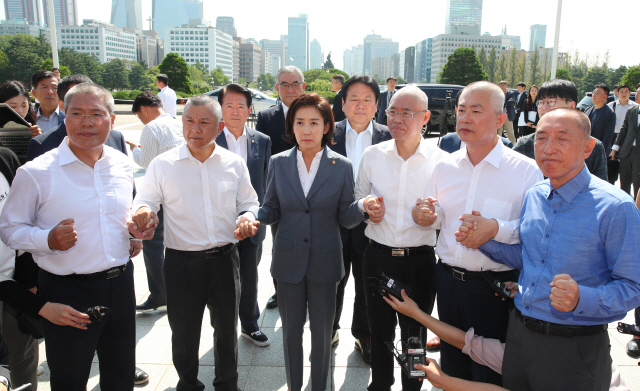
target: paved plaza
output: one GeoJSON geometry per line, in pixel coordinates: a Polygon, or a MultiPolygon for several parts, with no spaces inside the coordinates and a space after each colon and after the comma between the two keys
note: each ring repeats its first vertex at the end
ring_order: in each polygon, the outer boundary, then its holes
{"type": "MultiPolygon", "coordinates": [[[[261,309],[260,324],[264,333],[271,339],[271,346],[258,347],[244,337],[238,337],[238,388],[245,391],[287,391],[283,354],[281,321],[277,309],[265,310],[266,302],[273,292],[273,285],[269,271],[271,260],[272,237],[268,234],[263,246],[263,254],[259,269],[258,303],[261,309]]],[[[171,359],[171,332],[165,311],[137,315],[137,340],[136,365],[149,373],[151,379],[148,384],[135,388],[143,390],[174,390],[179,380],[171,359]]],[[[370,379],[370,368],[354,348],[354,339],[350,333],[351,317],[354,299],[353,278],[347,286],[340,333],[340,344],[333,350],[331,376],[327,390],[365,391],[370,379]]],[[[611,353],[613,360],[620,368],[624,380],[633,391],[640,391],[640,370],[637,360],[629,358],[625,352],[625,346],[630,336],[620,334],[615,330],[616,324],[610,324],[609,331],[611,342],[611,353]]],[[[213,390],[212,382],[214,377],[213,330],[208,321],[209,317],[207,312],[203,317],[200,349],[200,370],[199,379],[207,386],[206,390],[213,390]]],[[[134,115],[117,115],[115,128],[121,130],[128,141],[138,142],[143,125],[134,115]]],[[[146,275],[143,259],[141,255],[134,259],[136,302],[143,303],[148,295],[146,275]]],[[[45,368],[44,374],[39,377],[39,390],[49,391],[49,372],[46,362],[45,341],[40,343],[40,362],[45,368]]],[[[99,380],[98,361],[95,357],[87,390],[99,390],[99,380]]],[[[304,336],[305,357],[310,350],[310,334],[307,323],[304,336]]],[[[141,186],[145,171],[136,165],[136,186],[141,186]]],[[[400,368],[396,368],[396,383],[392,390],[400,391],[400,368]]],[[[310,362],[305,361],[305,377],[308,382],[310,373],[310,362]]],[[[624,322],[633,324],[633,313],[629,312],[624,322]]],[[[425,381],[422,390],[435,389],[425,381]]],[[[439,359],[439,354],[430,353],[429,357],[439,359]]],[[[305,390],[311,389],[305,381],[305,390]]],[[[437,138],[430,139],[435,145],[437,138]]]]}

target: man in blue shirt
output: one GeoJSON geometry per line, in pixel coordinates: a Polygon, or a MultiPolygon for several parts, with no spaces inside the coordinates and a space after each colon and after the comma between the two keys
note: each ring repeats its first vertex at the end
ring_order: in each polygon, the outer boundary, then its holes
{"type": "Polygon", "coordinates": [[[611,378],[610,344],[606,324],[622,319],[627,312],[640,304],[640,270],[637,266],[637,258],[640,247],[640,214],[629,195],[589,173],[583,161],[592,151],[595,142],[590,136],[590,123],[587,116],[573,109],[557,109],[546,114],[539,123],[535,142],[536,160],[547,180],[538,183],[527,192],[521,214],[520,237],[522,244],[511,245],[490,241],[479,247],[483,252],[497,262],[522,270],[519,280],[520,289],[515,299],[516,308],[510,317],[503,368],[504,387],[512,391],[562,389],[589,390],[608,390],[611,378]]]}

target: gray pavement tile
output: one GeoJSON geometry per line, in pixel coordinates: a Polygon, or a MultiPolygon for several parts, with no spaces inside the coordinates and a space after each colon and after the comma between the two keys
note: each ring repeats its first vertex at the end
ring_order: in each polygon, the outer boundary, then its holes
{"type": "Polygon", "coordinates": [[[136,363],[141,364],[167,364],[171,363],[172,356],[171,349],[171,331],[169,326],[139,326],[135,327],[137,332],[136,339],[137,343],[136,348],[136,363]]]}
{"type": "MultiPolygon", "coordinates": [[[[287,389],[285,367],[275,367],[253,366],[251,368],[243,391],[286,391],[287,389]]],[[[303,390],[307,391],[311,391],[310,378],[311,367],[303,367],[303,390]]],[[[327,386],[327,390],[331,390],[330,384],[331,386],[332,371],[330,371],[328,377],[327,386]]]]}
{"type": "MultiPolygon", "coordinates": [[[[279,366],[284,367],[283,338],[282,328],[271,328],[263,327],[262,331],[267,334],[271,341],[269,346],[261,348],[256,348],[251,365],[254,366],[268,366],[266,367],[279,366]]],[[[310,366],[309,355],[311,348],[311,334],[309,328],[305,327],[303,338],[304,366],[310,366]]]]}
{"type": "Polygon", "coordinates": [[[629,366],[619,366],[619,367],[623,381],[632,391],[636,391],[640,390],[640,369],[637,364],[629,366]]]}
{"type": "Polygon", "coordinates": [[[275,291],[273,284],[273,280],[267,268],[267,273],[259,273],[258,278],[258,296],[259,298],[263,297],[268,298],[272,296],[275,291]]]}

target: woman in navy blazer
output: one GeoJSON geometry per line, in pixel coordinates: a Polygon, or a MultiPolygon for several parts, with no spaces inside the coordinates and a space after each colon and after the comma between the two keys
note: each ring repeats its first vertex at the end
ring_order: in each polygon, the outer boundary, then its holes
{"type": "Polygon", "coordinates": [[[302,337],[308,308],[312,344],[311,355],[311,388],[315,391],[325,390],[330,369],[332,326],[335,312],[337,287],[344,274],[340,225],[351,228],[360,223],[364,218],[354,202],[354,182],[351,162],[346,158],[330,150],[326,145],[331,141],[334,129],[334,120],[331,108],[327,101],[316,94],[306,94],[295,100],[286,115],[285,140],[297,144],[295,148],[275,155],[271,158],[267,179],[267,187],[263,206],[251,210],[258,221],[267,225],[279,222],[279,228],[275,237],[271,273],[278,282],[278,308],[282,319],[285,365],[289,390],[298,391],[303,387],[303,360],[302,337]]]}

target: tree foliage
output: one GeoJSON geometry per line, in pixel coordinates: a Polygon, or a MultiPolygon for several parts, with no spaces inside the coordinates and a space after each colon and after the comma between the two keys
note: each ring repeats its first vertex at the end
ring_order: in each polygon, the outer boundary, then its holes
{"type": "MultiPolygon", "coordinates": [[[[40,69],[45,70],[53,70],[53,60],[51,59],[47,59],[41,64],[40,69]]],[[[69,67],[68,67],[64,65],[60,65],[59,69],[60,71],[60,77],[63,78],[70,75],[71,73],[69,67]]]]}
{"type": "MultiPolygon", "coordinates": [[[[517,72],[518,59],[517,56],[517,52],[514,47],[510,52],[509,57],[508,64],[509,81],[509,85],[513,87],[519,82],[517,72]]],[[[503,57],[505,54],[503,50],[503,57]]]]}
{"type": "MultiPolygon", "coordinates": [[[[556,74],[556,79],[562,79],[570,81],[572,81],[572,77],[568,69],[562,68],[561,69],[557,69],[556,74]]],[[[548,78],[550,79],[550,74],[548,78]]]]}
{"type": "Polygon", "coordinates": [[[407,82],[403,77],[399,76],[397,76],[397,84],[406,84],[407,82]]]}
{"type": "Polygon", "coordinates": [[[326,80],[320,79],[318,79],[308,84],[307,83],[306,91],[313,92],[318,92],[331,91],[331,82],[326,80]]]}
{"type": "Polygon", "coordinates": [[[640,83],[640,66],[636,66],[628,69],[624,75],[621,80],[621,84],[625,84],[629,85],[632,90],[635,89],[637,84],[640,83]]]}
{"type": "Polygon", "coordinates": [[[508,72],[507,61],[507,57],[503,51],[499,61],[498,75],[500,80],[504,80],[506,81],[508,77],[507,70],[508,72]]]}
{"type": "Polygon", "coordinates": [[[161,73],[167,74],[171,86],[174,90],[190,94],[192,92],[192,88],[190,80],[190,74],[189,67],[184,59],[176,53],[168,53],[166,56],[158,67],[161,73]]]}
{"type": "Polygon", "coordinates": [[[326,80],[330,82],[332,77],[337,74],[341,74],[347,79],[349,78],[348,74],[340,70],[333,68],[328,69],[314,69],[303,72],[304,78],[307,85],[307,89],[308,91],[308,86],[312,83],[317,80],[326,80]]]}
{"type": "Polygon", "coordinates": [[[464,86],[475,81],[484,80],[488,80],[488,76],[483,70],[479,60],[472,48],[458,48],[448,57],[447,62],[444,66],[442,71],[439,76],[439,83],[448,84],[456,84],[464,86]]]}
{"type": "Polygon", "coordinates": [[[129,89],[129,75],[130,71],[127,66],[124,60],[116,58],[104,64],[104,69],[103,82],[105,87],[111,89],[129,89]]]}
{"type": "Polygon", "coordinates": [[[258,81],[261,85],[263,90],[271,90],[274,88],[275,84],[275,80],[274,76],[269,73],[265,73],[267,74],[262,74],[258,77],[258,81]]]}
{"type": "Polygon", "coordinates": [[[226,85],[230,83],[230,81],[229,77],[225,75],[221,67],[218,67],[212,71],[211,72],[211,76],[213,80],[214,85],[218,86],[226,85]]]}
{"type": "Polygon", "coordinates": [[[17,80],[22,82],[26,87],[30,86],[31,78],[32,74],[39,70],[42,63],[45,59],[40,53],[38,40],[31,36],[24,34],[6,35],[0,37],[0,49],[6,56],[6,64],[0,72],[0,79],[5,80],[17,80]]]}
{"type": "Polygon", "coordinates": [[[492,47],[486,62],[486,66],[484,69],[489,78],[488,80],[493,82],[497,82],[496,77],[498,61],[496,52],[495,47],[492,47]]]}
{"type": "Polygon", "coordinates": [[[540,62],[540,56],[537,45],[530,60],[530,85],[534,84],[539,85],[538,83],[540,78],[541,65],[540,62]]]}
{"type": "Polygon", "coordinates": [[[482,46],[478,54],[478,58],[484,70],[486,71],[487,61],[487,55],[484,46],[482,46]]]}
{"type": "Polygon", "coordinates": [[[149,73],[144,64],[139,62],[133,62],[131,65],[131,70],[128,76],[129,80],[130,87],[136,89],[142,90],[149,89],[155,84],[155,77],[149,73]]]}

